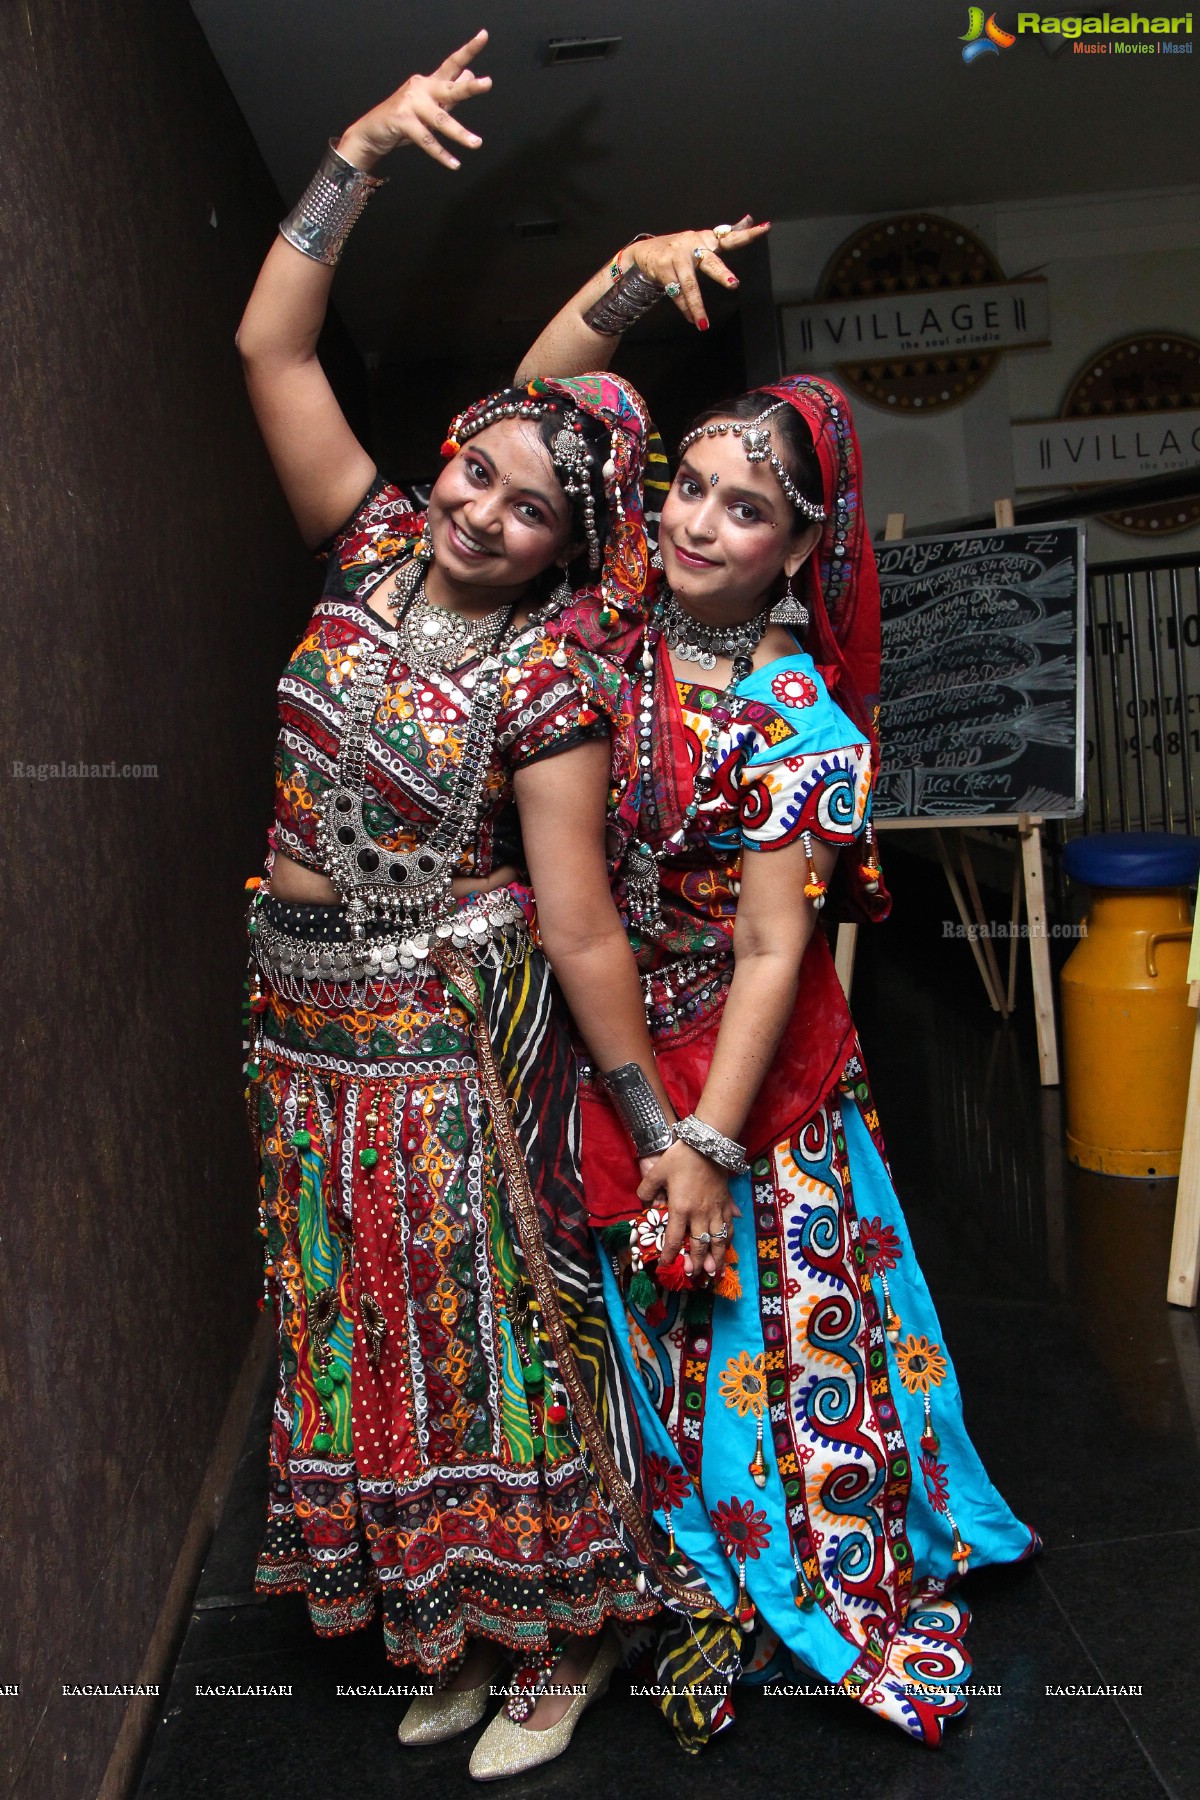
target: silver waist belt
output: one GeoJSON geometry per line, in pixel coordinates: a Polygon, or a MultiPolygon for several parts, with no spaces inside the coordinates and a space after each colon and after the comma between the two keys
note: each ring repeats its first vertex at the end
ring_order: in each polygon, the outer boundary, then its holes
{"type": "Polygon", "coordinates": [[[503,888],[473,900],[437,925],[407,933],[383,931],[360,942],[288,934],[260,913],[252,940],[254,961],[271,986],[284,997],[305,1000],[311,988],[333,985],[361,989],[421,984],[435,972],[433,956],[439,942],[468,953],[479,962],[501,953],[506,964],[526,955],[533,944],[524,910],[503,888]]]}

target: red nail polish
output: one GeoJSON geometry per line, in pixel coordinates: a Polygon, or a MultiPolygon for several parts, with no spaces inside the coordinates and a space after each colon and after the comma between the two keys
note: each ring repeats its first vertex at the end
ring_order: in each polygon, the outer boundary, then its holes
{"type": "Polygon", "coordinates": [[[732,288],[740,285],[739,280],[736,276],[730,275],[727,279],[727,284],[732,288]]]}
{"type": "Polygon", "coordinates": [[[705,317],[697,321],[697,328],[701,331],[707,331],[709,328],[709,320],[705,317]]]}

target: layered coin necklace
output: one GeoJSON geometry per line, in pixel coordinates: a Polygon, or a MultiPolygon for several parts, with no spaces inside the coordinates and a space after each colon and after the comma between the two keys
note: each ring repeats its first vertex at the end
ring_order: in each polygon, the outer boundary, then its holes
{"type": "Polygon", "coordinates": [[[453,868],[477,832],[485,804],[486,782],[502,690],[503,659],[500,654],[516,607],[508,604],[474,620],[431,606],[424,597],[424,562],[414,557],[396,576],[388,601],[398,628],[380,630],[381,639],[359,670],[348,699],[335,776],[318,824],[318,842],[329,876],[346,902],[351,939],[361,943],[369,921],[412,935],[414,955],[427,955],[429,932],[450,915],[453,868]],[[404,853],[386,850],[369,834],[363,815],[368,744],[372,725],[385,696],[388,674],[398,656],[426,679],[484,649],[478,669],[464,747],[441,815],[425,840],[404,853]]]}
{"type": "Polygon", "coordinates": [[[711,671],[719,656],[733,660],[730,678],[709,714],[710,729],[699,768],[694,777],[693,794],[676,829],[656,848],[644,838],[630,841],[623,864],[631,923],[644,929],[661,929],[661,863],[684,847],[688,830],[705,803],[715,774],[724,729],[733,721],[737,686],[752,672],[754,651],[765,633],[771,615],[769,605],[753,618],[728,627],[708,626],[685,613],[669,588],[664,590],[656,622],[647,626],[643,641],[637,734],[639,769],[644,801],[651,779],[654,726],[654,697],[659,641],[663,637],[676,657],[711,671]]]}
{"type": "Polygon", "coordinates": [[[696,664],[706,671],[711,671],[719,658],[751,657],[765,632],[771,611],[770,603],[761,612],[750,619],[731,626],[717,627],[705,624],[685,612],[670,589],[664,589],[662,628],[672,651],[680,660],[696,664]]]}

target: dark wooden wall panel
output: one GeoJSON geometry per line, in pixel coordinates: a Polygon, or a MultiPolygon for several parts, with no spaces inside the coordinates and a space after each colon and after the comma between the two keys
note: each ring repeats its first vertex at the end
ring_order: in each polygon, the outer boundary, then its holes
{"type": "Polygon", "coordinates": [[[4,1203],[0,1223],[0,1409],[0,1683],[20,1683],[20,1698],[0,1698],[0,1786],[42,1800],[80,1800],[96,1792],[122,1719],[119,1699],[63,1700],[63,1682],[135,1682],[254,1320],[258,1280],[252,1169],[239,1083],[242,881],[260,867],[269,809],[274,678],[306,615],[315,584],[253,430],[232,342],[237,319],[279,213],[278,198],[185,0],[18,0],[0,9],[3,450],[4,654],[0,657],[2,914],[4,1203]],[[28,779],[15,764],[152,764],[143,779],[28,779]]]}

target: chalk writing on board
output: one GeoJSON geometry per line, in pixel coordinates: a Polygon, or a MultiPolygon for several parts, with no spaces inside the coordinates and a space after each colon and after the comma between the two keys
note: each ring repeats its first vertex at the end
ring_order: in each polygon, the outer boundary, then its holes
{"type": "Polygon", "coordinates": [[[1082,810],[1079,625],[1083,576],[1082,532],[1075,524],[912,539],[877,546],[882,602],[881,733],[884,763],[876,786],[875,809],[878,818],[1038,812],[1050,816],[1074,816],[1082,810]]]}

